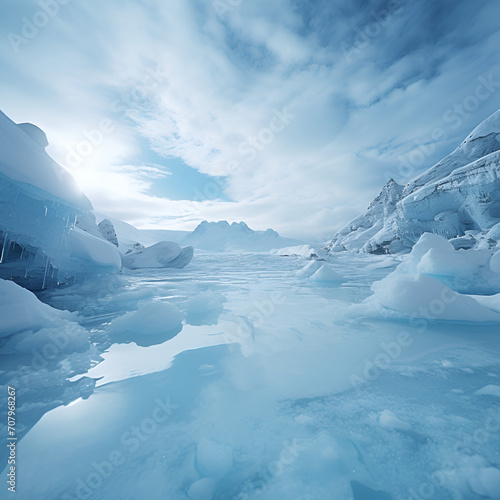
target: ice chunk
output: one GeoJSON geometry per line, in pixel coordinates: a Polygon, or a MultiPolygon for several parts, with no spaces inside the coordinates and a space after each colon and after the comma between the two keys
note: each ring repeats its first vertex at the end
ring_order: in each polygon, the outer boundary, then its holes
{"type": "Polygon", "coordinates": [[[83,261],[87,260],[98,265],[109,268],[115,271],[121,270],[121,259],[116,247],[106,240],[98,238],[75,227],[70,229],[68,234],[69,238],[69,250],[72,257],[79,256],[83,261]]]}
{"type": "Polygon", "coordinates": [[[322,267],[322,264],[318,261],[314,260],[310,262],[304,267],[297,272],[297,277],[302,278],[308,278],[311,276],[322,267]]]}
{"type": "Polygon", "coordinates": [[[500,470],[493,467],[483,467],[476,471],[475,472],[474,477],[469,477],[469,484],[472,490],[476,493],[491,500],[500,500],[500,470]]]}
{"type": "Polygon", "coordinates": [[[21,287],[13,282],[0,279],[0,337],[5,337],[17,333],[21,333],[36,330],[49,325],[53,325],[57,319],[63,319],[70,320],[72,316],[69,312],[63,311],[58,311],[47,305],[39,301],[33,293],[21,287]]]}
{"type": "Polygon", "coordinates": [[[117,247],[119,247],[119,245],[116,233],[114,227],[112,223],[109,219],[105,219],[98,223],[98,228],[102,236],[108,241],[117,247]]]}
{"type": "Polygon", "coordinates": [[[178,308],[171,303],[157,302],[148,302],[143,305],[136,311],[129,312],[113,321],[111,325],[112,333],[120,340],[134,341],[139,345],[150,345],[167,340],[172,338],[180,332],[182,328],[182,315],[178,308]]]}
{"type": "Polygon", "coordinates": [[[219,316],[223,309],[223,304],[227,301],[223,295],[209,291],[199,294],[187,300],[185,304],[186,316],[187,323],[193,325],[212,324],[216,324],[219,316]]]}
{"type": "Polygon", "coordinates": [[[339,282],[343,281],[343,277],[331,268],[328,266],[323,264],[320,268],[311,275],[310,278],[312,281],[321,282],[339,282]]]}
{"type": "Polygon", "coordinates": [[[194,248],[190,246],[182,248],[180,254],[176,258],[169,262],[167,267],[175,268],[180,269],[186,267],[191,261],[193,257],[194,253],[194,248]]]}
{"type": "Polygon", "coordinates": [[[195,482],[189,487],[188,491],[188,495],[190,499],[197,500],[212,500],[215,489],[215,482],[210,478],[206,477],[199,480],[195,482]]]}
{"type": "Polygon", "coordinates": [[[383,410],[379,416],[379,423],[381,427],[387,430],[411,431],[411,425],[399,419],[392,411],[388,410],[383,410]]]}
{"type": "Polygon", "coordinates": [[[500,314],[485,307],[472,297],[456,293],[438,280],[421,274],[413,275],[400,274],[396,270],[386,278],[371,285],[375,295],[367,301],[375,300],[385,307],[398,312],[407,317],[422,318],[437,320],[449,320],[479,322],[500,322],[500,314]]]}
{"type": "Polygon", "coordinates": [[[231,470],[233,466],[233,449],[229,446],[221,444],[204,437],[198,442],[196,452],[196,463],[198,468],[202,474],[217,480],[221,478],[231,470]]]}

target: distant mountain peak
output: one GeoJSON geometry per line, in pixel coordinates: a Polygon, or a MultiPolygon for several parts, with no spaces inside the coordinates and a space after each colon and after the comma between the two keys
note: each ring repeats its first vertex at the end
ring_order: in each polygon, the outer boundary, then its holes
{"type": "Polygon", "coordinates": [[[228,223],[226,220],[214,222],[202,221],[193,232],[186,235],[182,241],[182,244],[191,245],[198,249],[217,252],[226,251],[269,251],[276,248],[294,245],[300,243],[299,241],[281,237],[277,232],[272,229],[268,229],[265,231],[253,231],[244,221],[228,223]]]}

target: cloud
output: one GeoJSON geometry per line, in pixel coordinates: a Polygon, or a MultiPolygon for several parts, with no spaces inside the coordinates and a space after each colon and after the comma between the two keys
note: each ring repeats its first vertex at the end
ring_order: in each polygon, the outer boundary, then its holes
{"type": "MultiPolygon", "coordinates": [[[[493,0],[473,4],[464,0],[436,2],[324,0],[277,0],[273,2],[243,0],[237,7],[226,1],[179,0],[113,1],[97,5],[75,0],[61,7],[59,14],[16,55],[7,44],[0,48],[0,64],[10,70],[0,89],[6,100],[1,105],[14,120],[35,122],[47,130],[56,160],[67,164],[68,150],[86,140],[86,132],[99,129],[102,119],[112,120],[113,128],[81,163],[88,170],[86,190],[97,209],[144,226],[191,228],[201,219],[245,220],[257,229],[274,227],[287,235],[326,238],[366,207],[390,175],[405,182],[452,150],[477,123],[499,108],[500,91],[480,103],[455,128],[444,120],[444,114],[472,94],[481,75],[500,77],[497,53],[500,36],[494,21],[500,13],[500,6],[493,0]],[[150,194],[157,180],[140,160],[144,139],[160,156],[181,158],[187,165],[209,175],[228,177],[224,186],[210,181],[206,189],[193,188],[191,200],[173,201],[150,194]],[[421,144],[433,141],[433,152],[410,171],[401,169],[401,162],[421,144]],[[446,133],[438,140],[430,139],[432,130],[441,127],[446,133]],[[222,190],[233,202],[219,201],[222,190]]],[[[19,32],[20,18],[40,9],[36,2],[26,2],[32,7],[15,8],[2,24],[19,32]]]]}

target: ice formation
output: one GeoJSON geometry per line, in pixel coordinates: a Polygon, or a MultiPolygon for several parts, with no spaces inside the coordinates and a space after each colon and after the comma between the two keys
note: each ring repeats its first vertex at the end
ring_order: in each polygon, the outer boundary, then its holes
{"type": "Polygon", "coordinates": [[[338,232],[327,246],[328,251],[359,251],[378,254],[408,252],[423,232],[436,233],[454,241],[455,248],[470,248],[476,246],[487,248],[495,247],[499,241],[500,225],[500,109],[476,128],[453,153],[403,187],[391,179],[364,214],[355,219],[338,232]]]}
{"type": "Polygon", "coordinates": [[[441,236],[424,232],[417,243],[396,270],[383,279],[372,284],[373,295],[362,304],[353,307],[361,314],[388,315],[442,321],[500,322],[500,275],[496,271],[496,263],[499,251],[483,250],[455,250],[451,243],[441,236]]]}
{"type": "Polygon", "coordinates": [[[11,279],[30,289],[42,289],[58,283],[70,282],[79,277],[115,272],[122,267],[118,250],[101,236],[96,226],[91,204],[77,186],[70,174],[50,158],[44,150],[45,141],[43,132],[31,124],[23,124],[19,127],[0,111],[0,277],[11,279]],[[83,226],[78,225],[81,219],[83,226]]]}
{"type": "Polygon", "coordinates": [[[163,241],[146,248],[138,245],[135,250],[129,250],[122,258],[123,266],[130,269],[151,268],[162,268],[166,267],[177,268],[182,268],[189,264],[193,257],[194,249],[190,246],[182,248],[177,243],[171,242],[163,241]]]}

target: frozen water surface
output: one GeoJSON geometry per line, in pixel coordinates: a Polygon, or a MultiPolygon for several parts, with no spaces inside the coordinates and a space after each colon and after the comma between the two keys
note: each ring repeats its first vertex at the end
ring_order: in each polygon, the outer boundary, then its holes
{"type": "MultiPolygon", "coordinates": [[[[56,308],[79,312],[72,316],[77,328],[85,330],[96,353],[94,361],[61,373],[70,388],[90,379],[96,386],[54,398],[48,389],[37,404],[49,406],[29,422],[30,409],[25,409],[27,431],[18,446],[19,474],[17,498],[134,500],[287,499],[307,500],[448,499],[500,499],[500,408],[499,385],[499,325],[493,322],[441,321],[439,315],[417,318],[362,314],[373,283],[392,273],[399,262],[395,258],[360,255],[337,255],[323,264],[330,274],[338,273],[343,281],[310,280],[302,258],[258,254],[196,255],[188,268],[125,271],[118,277],[41,293],[41,298],[56,308]]],[[[58,362],[62,367],[72,361],[61,351],[58,362]]]]}

